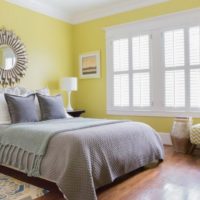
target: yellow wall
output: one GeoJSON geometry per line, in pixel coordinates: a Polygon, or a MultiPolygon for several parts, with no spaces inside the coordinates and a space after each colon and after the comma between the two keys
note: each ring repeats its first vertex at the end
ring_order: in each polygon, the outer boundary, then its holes
{"type": "Polygon", "coordinates": [[[27,88],[36,89],[48,86],[55,93],[58,89],[58,81],[61,76],[72,75],[73,70],[72,65],[72,25],[65,23],[60,21],[32,11],[8,3],[2,0],[0,0],[0,27],[5,27],[6,29],[13,30],[21,39],[25,45],[28,53],[29,61],[28,68],[25,76],[21,81],[20,85],[27,88]]]}
{"type": "MultiPolygon", "coordinates": [[[[74,103],[76,108],[82,108],[87,110],[85,116],[94,117],[121,118],[142,121],[149,124],[159,131],[167,132],[170,130],[172,122],[172,118],[152,117],[146,117],[110,116],[106,115],[106,76],[105,33],[102,28],[114,25],[152,17],[184,10],[200,7],[200,0],[170,0],[169,2],[120,14],[111,16],[76,25],[71,25],[49,17],[31,11],[0,0],[0,27],[5,27],[14,31],[22,40],[26,46],[29,57],[29,63],[26,75],[22,80],[20,85],[29,88],[35,89],[48,86],[54,93],[58,91],[58,82],[60,77],[65,76],[70,76],[74,75],[78,76],[78,67],[79,55],[86,52],[100,50],[101,52],[101,79],[85,79],[79,80],[79,91],[72,94],[75,98],[74,103]]],[[[199,119],[194,122],[200,122],[199,119]]]]}
{"type": "MultiPolygon", "coordinates": [[[[79,80],[79,89],[75,96],[75,104],[77,108],[83,108],[87,110],[85,116],[93,117],[122,118],[135,120],[144,122],[149,124],[157,130],[157,131],[168,132],[170,131],[172,124],[172,118],[156,117],[146,117],[110,116],[106,115],[106,60],[105,33],[102,28],[114,25],[133,21],[152,17],[184,10],[200,7],[200,0],[171,0],[168,2],[124,13],[111,16],[76,25],[73,28],[73,44],[74,54],[73,56],[75,68],[75,73],[78,77],[78,67],[79,55],[86,52],[90,51],[101,50],[101,79],[85,79],[79,80]]],[[[196,120],[195,122],[200,121],[200,120],[196,120]]]]}

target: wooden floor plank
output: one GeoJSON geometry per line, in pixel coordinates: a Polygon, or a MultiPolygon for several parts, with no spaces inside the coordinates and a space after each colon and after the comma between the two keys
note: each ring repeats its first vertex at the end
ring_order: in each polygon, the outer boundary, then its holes
{"type": "MultiPolygon", "coordinates": [[[[108,186],[102,188],[97,191],[98,200],[186,200],[200,200],[200,154],[198,151],[194,152],[194,155],[188,155],[179,153],[175,153],[171,147],[165,147],[166,156],[164,161],[160,165],[156,167],[152,166],[140,169],[118,180],[114,183],[108,186]]],[[[11,176],[21,180],[46,189],[50,190],[50,193],[43,197],[36,199],[39,200],[64,200],[64,199],[55,184],[49,183],[49,182],[34,178],[30,178],[22,174],[6,168],[0,166],[0,172],[11,176]]]]}

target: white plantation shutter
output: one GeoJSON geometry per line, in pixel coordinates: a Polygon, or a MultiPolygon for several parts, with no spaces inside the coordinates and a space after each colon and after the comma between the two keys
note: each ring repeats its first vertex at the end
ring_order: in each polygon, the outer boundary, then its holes
{"type": "Polygon", "coordinates": [[[200,69],[192,69],[190,72],[190,103],[191,107],[198,108],[196,107],[200,107],[200,69]]]}
{"type": "Polygon", "coordinates": [[[113,42],[113,64],[114,72],[127,71],[129,67],[129,62],[128,45],[128,39],[119,39],[121,40],[117,40],[113,42]]]}
{"type": "Polygon", "coordinates": [[[149,35],[139,35],[141,36],[133,37],[132,40],[132,55],[133,75],[133,93],[132,91],[133,97],[133,106],[136,107],[146,107],[150,106],[150,69],[149,71],[150,65],[150,50],[149,39],[149,35]]]}
{"type": "Polygon", "coordinates": [[[165,106],[168,107],[184,107],[185,105],[185,79],[184,70],[174,70],[172,71],[167,71],[165,74],[165,106]]]}
{"type": "Polygon", "coordinates": [[[179,67],[184,67],[185,63],[185,55],[184,50],[185,46],[184,35],[184,30],[182,29],[176,29],[178,30],[173,30],[165,32],[164,35],[164,46],[165,68],[165,106],[168,107],[178,108],[181,107],[185,107],[185,74],[184,70],[180,70],[179,67]]]}
{"type": "Polygon", "coordinates": [[[190,65],[199,65],[200,63],[200,27],[198,26],[194,27],[191,27],[189,30],[189,40],[190,54],[189,58],[190,62],[190,65]]]}
{"type": "Polygon", "coordinates": [[[150,106],[150,80],[149,73],[137,73],[133,74],[133,106],[138,107],[143,107],[150,106]]]}
{"type": "Polygon", "coordinates": [[[114,99],[113,97],[114,102],[114,106],[122,107],[126,107],[129,106],[129,77],[128,73],[129,67],[129,54],[128,43],[128,39],[119,39],[121,40],[117,40],[113,41],[113,71],[114,75],[113,79],[113,83],[114,99]]]}
{"type": "Polygon", "coordinates": [[[149,69],[150,62],[148,61],[150,60],[149,55],[149,35],[141,35],[143,36],[133,37],[132,40],[132,50],[133,68],[134,70],[141,69],[149,69]]]}
{"type": "Polygon", "coordinates": [[[189,28],[189,54],[190,72],[190,107],[193,108],[200,108],[200,26],[197,26],[189,28]]]}
{"type": "Polygon", "coordinates": [[[184,66],[185,55],[184,54],[184,30],[182,29],[177,29],[179,30],[168,31],[164,33],[164,38],[165,56],[165,66],[168,67],[184,66]]]}
{"type": "Polygon", "coordinates": [[[121,107],[125,106],[129,106],[129,79],[128,74],[121,74],[119,75],[114,75],[114,106],[121,106],[121,107]]]}

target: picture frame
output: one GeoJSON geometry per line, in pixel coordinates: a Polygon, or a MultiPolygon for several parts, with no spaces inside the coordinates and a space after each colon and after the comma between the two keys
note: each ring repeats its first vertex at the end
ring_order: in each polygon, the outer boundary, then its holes
{"type": "Polygon", "coordinates": [[[100,51],[95,51],[86,53],[80,55],[80,60],[79,75],[81,79],[96,78],[100,78],[100,51]]]}

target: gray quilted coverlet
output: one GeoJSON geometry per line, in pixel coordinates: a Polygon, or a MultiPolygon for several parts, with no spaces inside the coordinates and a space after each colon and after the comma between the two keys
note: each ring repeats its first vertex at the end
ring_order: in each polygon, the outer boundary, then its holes
{"type": "MultiPolygon", "coordinates": [[[[132,122],[119,122],[121,123],[109,124],[99,126],[79,129],[77,130],[65,131],[55,135],[50,141],[48,145],[47,151],[41,163],[41,178],[43,178],[55,182],[68,200],[97,200],[96,189],[109,183],[113,182],[116,178],[128,173],[136,169],[146,165],[156,160],[163,159],[164,155],[163,146],[157,133],[150,127],[142,123],[132,122]]],[[[23,162],[25,168],[27,162],[26,158],[23,162]]],[[[31,155],[29,159],[30,166],[32,164],[31,155]]],[[[16,159],[14,155],[12,159],[16,159]]]]}

